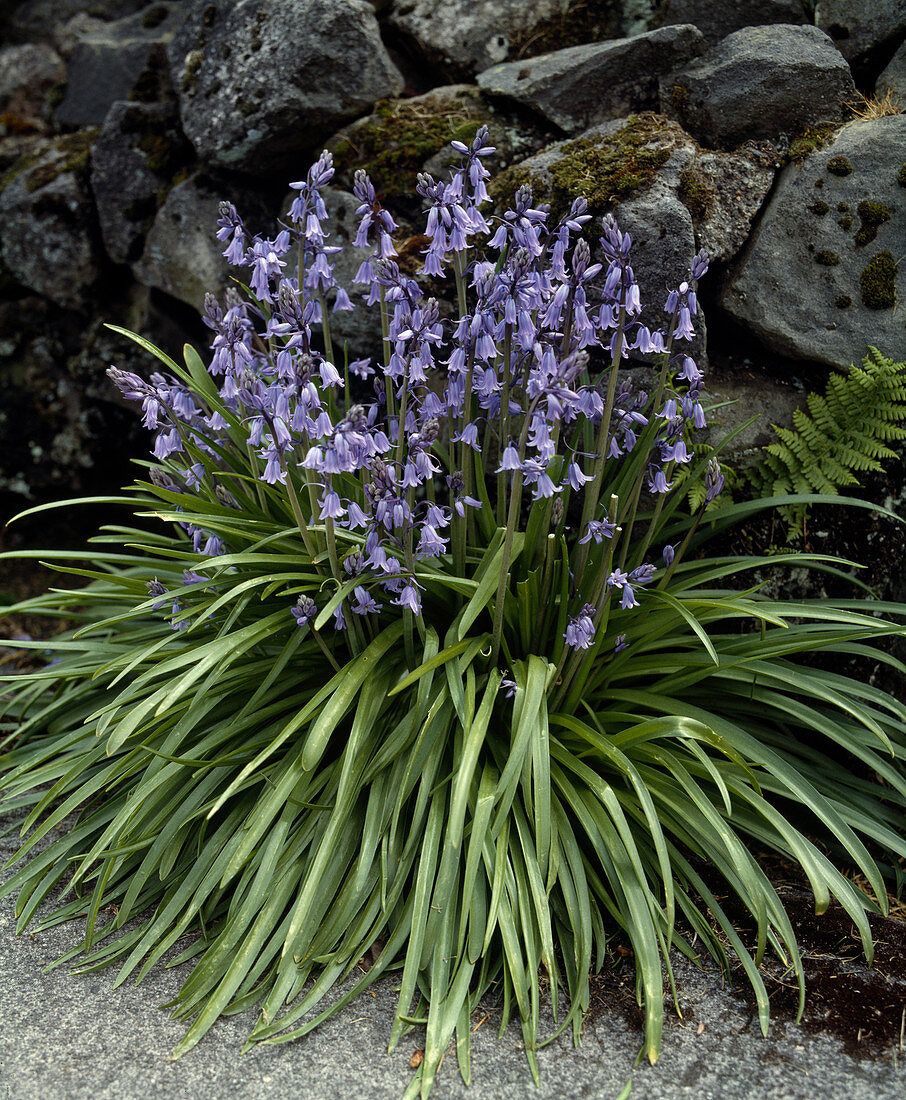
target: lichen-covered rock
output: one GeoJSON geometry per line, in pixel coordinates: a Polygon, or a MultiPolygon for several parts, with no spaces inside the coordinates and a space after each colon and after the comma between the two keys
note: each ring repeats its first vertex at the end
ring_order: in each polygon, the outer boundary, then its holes
{"type": "Polygon", "coordinates": [[[363,0],[283,0],[279,5],[262,0],[194,0],[169,52],[185,132],[205,162],[261,175],[284,169],[295,153],[311,149],[346,121],[368,111],[376,101],[402,91],[403,79],[383,47],[373,6],[363,0]]]}
{"type": "Polygon", "coordinates": [[[524,60],[497,65],[479,74],[477,83],[488,95],[504,97],[537,111],[567,133],[577,133],[608,119],[624,117],[634,111],[656,108],[658,103],[658,78],[675,70],[705,52],[704,38],[694,26],[671,26],[623,39],[572,47],[524,60]]]}
{"type": "Polygon", "coordinates": [[[66,307],[83,306],[88,291],[98,276],[98,230],[88,185],[89,151],[97,131],[82,131],[56,139],[43,139],[31,157],[14,165],[0,183],[0,264],[16,282],[66,307]]]}
{"type": "Polygon", "coordinates": [[[735,256],[744,242],[756,214],[773,182],[776,152],[768,143],[748,143],[733,152],[703,150],[678,124],[650,111],[593,127],[575,139],[552,145],[536,156],[511,168],[492,186],[499,201],[508,201],[518,184],[530,182],[539,199],[552,202],[553,217],[559,216],[577,195],[585,195],[594,214],[616,209],[618,218],[625,202],[659,181],[681,202],[691,217],[696,237],[696,247],[703,247],[715,261],[725,262],[735,256]]]}
{"type": "Polygon", "coordinates": [[[745,243],[755,218],[773,183],[777,166],[776,151],[767,143],[749,142],[732,152],[702,150],[696,146],[694,158],[679,171],[675,184],[678,196],[690,212],[695,227],[697,245],[705,250],[713,262],[726,262],[735,257],[745,243]]]}
{"type": "Polygon", "coordinates": [[[876,97],[882,98],[889,94],[899,101],[902,108],[906,109],[906,41],[904,41],[876,81],[875,90],[876,97]]]}
{"type": "Polygon", "coordinates": [[[507,60],[527,57],[553,49],[617,37],[623,33],[624,21],[622,0],[603,0],[595,5],[579,0],[462,0],[397,0],[389,20],[421,57],[450,75],[461,78],[507,60]]]}
{"type": "Polygon", "coordinates": [[[817,26],[828,33],[844,56],[850,60],[856,60],[906,31],[906,2],[902,0],[818,0],[815,9],[815,21],[817,26]]]}
{"type": "Polygon", "coordinates": [[[236,270],[230,269],[222,255],[223,245],[216,237],[220,201],[227,197],[234,202],[251,231],[272,233],[276,212],[271,203],[250,189],[212,179],[204,173],[197,173],[174,186],[159,209],[147,234],[143,254],[132,266],[133,273],[141,284],[158,289],[200,311],[206,292],[221,293],[236,270]]]}
{"type": "Polygon", "coordinates": [[[228,269],[222,254],[222,247],[215,237],[219,203],[222,196],[194,177],[181,182],[170,191],[148,231],[142,256],[133,266],[134,275],[142,285],[156,288],[200,311],[206,292],[220,293],[227,285],[228,269]]]}
{"type": "MultiPolygon", "coordinates": [[[[754,218],[773,182],[776,152],[770,145],[751,143],[733,152],[704,151],[678,124],[649,111],[627,119],[614,120],[592,128],[575,139],[558,143],[503,173],[493,189],[499,206],[507,203],[518,185],[529,183],[536,200],[552,202],[551,220],[561,216],[576,196],[585,195],[595,216],[612,210],[622,228],[633,236],[633,267],[639,281],[645,325],[660,327],[664,324],[662,308],[667,288],[684,279],[692,254],[703,247],[715,262],[727,262],[742,247],[754,218]]],[[[705,361],[704,319],[700,320],[693,353],[705,361]]]]}
{"type": "Polygon", "coordinates": [[[142,10],[157,6],[156,0],[93,0],[89,5],[83,0],[26,0],[17,4],[5,5],[14,9],[8,13],[0,13],[0,18],[4,18],[6,34],[11,42],[42,41],[52,41],[62,25],[77,15],[86,14],[86,8],[90,8],[91,18],[102,20],[115,20],[126,17],[142,10]]]}
{"type": "Polygon", "coordinates": [[[770,138],[797,133],[808,126],[846,117],[846,104],[856,98],[856,89],[848,65],[827,35],[812,26],[779,25],[743,28],[726,37],[704,57],[661,82],[661,110],[675,118],[702,143],[717,147],[731,148],[750,138],[770,138]]]}
{"type": "Polygon", "coordinates": [[[809,21],[803,0],[701,0],[663,0],[657,15],[658,22],[664,25],[679,24],[693,24],[699,29],[709,44],[715,44],[731,33],[744,27],[774,24],[801,24],[809,21]]]}
{"type": "Polygon", "coordinates": [[[44,129],[50,117],[49,95],[65,78],[65,67],[59,55],[47,44],[40,43],[6,47],[0,50],[0,133],[20,133],[44,129]]]}
{"type": "Polygon", "coordinates": [[[785,168],[750,243],[722,293],[721,305],[780,353],[841,368],[861,360],[869,343],[896,354],[903,348],[903,311],[902,247],[906,229],[906,116],[898,115],[867,121],[853,121],[841,129],[832,144],[785,168]]]}
{"type": "Polygon", "coordinates": [[[482,123],[489,125],[492,144],[497,152],[486,160],[492,172],[530,156],[556,137],[554,128],[536,124],[516,111],[488,101],[474,85],[450,85],[437,88],[422,96],[381,102],[371,114],[345,127],[327,141],[325,146],[333,153],[338,185],[350,189],[356,168],[366,169],[383,201],[397,213],[421,214],[421,201],[414,191],[417,174],[423,170],[440,177],[449,164],[458,163],[459,156],[448,144],[453,140],[470,141],[482,123]]]}
{"type": "Polygon", "coordinates": [[[65,95],[56,112],[56,120],[60,125],[82,127],[102,124],[113,103],[130,97],[148,67],[159,68],[164,63],[163,50],[174,34],[182,18],[182,8],[176,3],[159,3],[153,8],[126,18],[108,23],[95,20],[86,32],[81,35],[67,62],[67,81],[65,95]]]}
{"type": "Polygon", "coordinates": [[[93,148],[91,171],[91,184],[106,253],[117,264],[129,263],[140,258],[145,237],[174,174],[188,162],[191,150],[180,132],[175,109],[167,105],[121,102],[111,108],[93,148]]]}

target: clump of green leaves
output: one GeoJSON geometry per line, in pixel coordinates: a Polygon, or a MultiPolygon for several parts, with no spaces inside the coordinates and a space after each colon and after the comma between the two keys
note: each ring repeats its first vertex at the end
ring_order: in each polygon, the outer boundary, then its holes
{"type": "MultiPolygon", "coordinates": [[[[847,374],[831,373],[824,394],[812,392],[807,395],[808,411],[795,410],[792,428],[773,426],[778,440],[765,446],[762,460],[745,472],[750,483],[757,493],[769,496],[806,493],[837,494],[842,487],[859,485],[858,473],[882,470],[884,462],[899,457],[890,444],[906,439],[906,363],[892,360],[871,347],[861,366],[853,366],[847,374]]],[[[789,526],[790,537],[800,537],[807,519],[808,504],[781,507],[781,513],[789,526]]]]}
{"type": "MultiPolygon", "coordinates": [[[[21,866],[0,890],[15,895],[19,931],[58,885],[64,892],[37,927],[80,918],[85,938],[62,961],[139,980],[180,941],[193,969],[170,1007],[189,1026],[176,1055],[195,1046],[221,1015],[258,1007],[249,1045],[301,1038],[392,969],[400,989],[389,1045],[423,1025],[425,1053],[406,1094],[426,1098],[452,1039],[463,1078],[470,1078],[470,1017],[484,997],[502,1003],[502,1025],[518,1020],[533,1075],[542,1037],[540,975],[547,975],[555,1029],[580,1038],[592,971],[604,967],[615,935],[631,945],[644,1021],[641,1056],[657,1059],[674,957],[707,950],[728,974],[736,958],[755,990],[761,1027],[767,1030],[770,1004],[758,967],[768,950],[783,958],[806,996],[794,927],[754,851],[772,851],[800,864],[821,911],[837,898],[872,956],[869,912],[885,911],[890,864],[906,856],[906,705],[858,679],[797,660],[801,655],[868,656],[906,670],[873,644],[904,631],[902,605],[826,599],[773,600],[748,578],[775,558],[714,555],[711,537],[762,509],[836,498],[795,495],[736,504],[719,500],[724,478],[715,454],[688,447],[689,433],[705,426],[702,374],[687,354],[706,257],[694,257],[688,278],[668,294],[664,334],[643,328],[628,236],[606,215],[597,264],[579,230],[590,220],[580,199],[552,226],[525,186],[494,228],[481,217],[487,133],[479,129],[449,184],[421,175],[418,190],[430,208],[425,269],[438,276],[452,265],[459,315],[452,325],[394,261],[393,223],[364,173],[355,180],[362,246],[375,249],[359,270],[383,345],[383,364],[341,363],[330,335],[330,310],[353,305],[334,281],[323,229],[329,153],[312,168],[275,240],[250,237],[235,207],[223,203],[218,235],[255,294],[206,302],[213,356],[185,349],[182,364],[135,336],[167,374],[110,373],[156,433],[153,462],[130,490],[102,502],[137,518],[108,524],[84,552],[34,553],[90,581],[88,588],[40,595],[18,609],[77,621],[77,628],[47,641],[13,643],[54,659],[11,683],[0,703],[0,807],[22,813],[21,866]],[[659,359],[652,393],[637,391],[619,369],[627,347],[659,359]],[[859,869],[875,896],[854,888],[830,856],[859,869]],[[752,937],[737,932],[725,894],[750,915],[752,937]],[[354,399],[352,374],[373,384],[374,400],[354,399]],[[487,234],[490,257],[470,258],[470,237],[487,234]],[[73,813],[75,824],[36,855],[37,846],[73,813]],[[602,348],[604,369],[593,369],[586,347],[602,348]]],[[[851,563],[794,552],[783,563],[841,574],[851,563]]]]}

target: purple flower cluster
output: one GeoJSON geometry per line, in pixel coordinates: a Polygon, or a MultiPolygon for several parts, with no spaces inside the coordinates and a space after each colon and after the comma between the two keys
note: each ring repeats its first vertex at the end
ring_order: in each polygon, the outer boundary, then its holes
{"type": "MultiPolygon", "coordinates": [[[[453,142],[461,161],[445,181],[421,174],[417,186],[427,217],[423,273],[437,280],[455,276],[459,309],[452,320],[397,263],[393,220],[364,171],[355,173],[356,247],[371,250],[355,276],[357,304],[335,279],[323,192],[335,172],[327,151],[292,188],[298,193],[274,238],[251,235],[232,203],[221,203],[217,234],[229,263],[245,270],[251,299],[229,290],[223,300],[207,297],[203,319],[213,334],[209,372],[219,396],[212,402],[173,379],[109,371],[125,396],[142,402],[145,426],[156,432],[154,453],[183,492],[206,484],[222,503],[229,494],[219,478],[223,451],[235,449],[237,428],[243,433],[255,478],[290,498],[308,549],[326,550],[336,583],[358,582],[334,614],[336,627],[347,630],[379,613],[387,602],[417,617],[422,613],[425,565],[472,543],[483,498],[491,500],[499,527],[524,522],[520,502],[546,508],[547,521],[598,561],[619,535],[618,519],[599,504],[606,472],[646,439],[645,485],[654,495],[668,492],[674,465],[690,462],[690,430],[703,427],[702,375],[688,351],[697,309],[696,284],[708,268],[704,255],[695,256],[688,279],[667,295],[665,332],[640,324],[641,295],[630,261],[631,240],[607,214],[600,237],[600,263],[583,235],[591,219],[580,197],[557,222],[523,185],[502,217],[486,217],[489,135],[483,126],[470,143],[453,142]],[[384,335],[382,362],[339,363],[328,326],[330,311],[371,308],[384,335]],[[632,351],[661,357],[665,369],[656,402],[616,377],[616,363],[632,351]],[[374,400],[354,404],[343,383],[350,372],[374,385],[374,400]],[[578,528],[565,504],[572,495],[587,503],[578,528]],[[605,355],[615,366],[598,375],[591,364],[605,355]],[[340,567],[336,539],[349,551],[340,567]],[[483,254],[475,248],[478,235],[488,240],[483,254]]],[[[588,592],[564,633],[567,648],[587,649],[610,591],[619,591],[621,610],[637,606],[637,590],[652,580],[656,567],[644,563],[627,573],[611,567],[588,592]]],[[[220,554],[225,548],[219,537],[186,525],[197,554],[220,554]]],[[[318,608],[307,594],[291,610],[300,627],[312,623],[318,608]]],[[[718,470],[708,474],[709,500],[723,483],[718,470]]]]}

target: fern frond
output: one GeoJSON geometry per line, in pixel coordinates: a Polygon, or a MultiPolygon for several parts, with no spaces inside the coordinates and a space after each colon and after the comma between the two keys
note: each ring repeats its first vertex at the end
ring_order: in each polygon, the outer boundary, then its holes
{"type": "MultiPolygon", "coordinates": [[[[883,355],[878,349],[870,346],[861,367],[853,366],[847,374],[831,373],[824,393],[810,392],[805,399],[807,408],[794,411],[792,428],[772,425],[776,440],[764,447],[761,460],[744,473],[754,491],[767,495],[806,493],[836,494],[842,486],[859,485],[858,473],[883,470],[884,463],[899,456],[890,445],[906,438],[906,362],[897,362],[883,355]]],[[[802,532],[807,514],[807,506],[781,508],[792,538],[802,532]]]]}

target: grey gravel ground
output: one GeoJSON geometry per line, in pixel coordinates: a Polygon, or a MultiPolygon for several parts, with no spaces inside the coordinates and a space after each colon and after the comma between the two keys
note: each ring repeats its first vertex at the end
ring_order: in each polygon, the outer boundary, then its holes
{"type": "MultiPolygon", "coordinates": [[[[16,936],[12,900],[0,904],[0,1100],[218,1100],[228,1097],[238,1100],[332,1100],[339,1097],[390,1100],[401,1096],[410,1075],[408,1063],[421,1041],[414,1032],[389,1056],[385,1046],[395,1004],[393,977],[302,1041],[238,1053],[254,1015],[247,1013],[220,1021],[196,1049],[177,1062],[169,1056],[183,1029],[157,1006],[174,995],[186,970],[155,970],[138,988],[131,984],[112,992],[113,973],[73,977],[63,967],[44,974],[41,969],[77,941],[77,929],[63,925],[38,936],[16,936]]],[[[511,1027],[500,1040],[493,1020],[476,1013],[471,1089],[460,1080],[452,1054],[441,1068],[434,1094],[438,1100],[504,1100],[578,1098],[614,1100],[632,1077],[632,1100],[810,1100],[817,1095],[844,1100],[904,1100],[906,1073],[895,1050],[874,1060],[854,1061],[831,1036],[806,1034],[788,1021],[774,1024],[769,1040],[763,1040],[747,1003],[726,989],[714,969],[703,972],[679,962],[680,998],[686,1019],[668,1018],[659,1064],[633,1067],[641,1035],[615,1005],[588,1022],[581,1048],[562,1038],[540,1052],[541,1087],[534,1086],[522,1052],[519,1032],[511,1027]]],[[[0,839],[0,862],[10,854],[13,837],[0,839]]]]}

